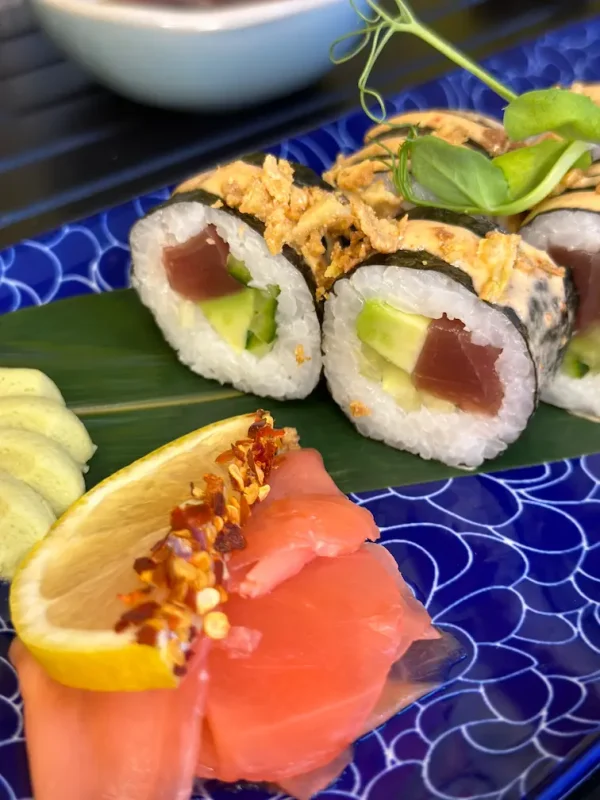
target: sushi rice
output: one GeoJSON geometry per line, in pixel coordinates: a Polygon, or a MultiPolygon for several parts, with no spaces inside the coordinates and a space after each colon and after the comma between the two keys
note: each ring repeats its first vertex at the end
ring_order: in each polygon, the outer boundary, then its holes
{"type": "Polygon", "coordinates": [[[155,211],[134,226],[131,236],[133,262],[132,283],[144,303],[152,312],[158,325],[182,362],[195,372],[223,383],[231,383],[241,391],[281,399],[302,398],[310,393],[318,381],[321,370],[320,331],[313,296],[299,270],[283,254],[271,255],[263,237],[235,215],[196,201],[180,199],[155,211]],[[251,287],[265,289],[274,283],[280,288],[276,314],[277,336],[272,350],[260,358],[247,351],[236,351],[218,334],[207,320],[198,304],[184,298],[169,286],[162,258],[163,248],[186,242],[210,224],[214,225],[235,258],[242,260],[252,275],[251,287]],[[295,357],[299,347],[304,359],[295,357]]]}
{"type": "MultiPolygon", "coordinates": [[[[546,250],[555,245],[574,251],[594,253],[600,249],[600,213],[574,208],[563,208],[539,214],[526,223],[520,232],[524,239],[536,247],[546,250]]],[[[559,369],[554,379],[542,390],[542,399],[546,402],[568,410],[575,414],[596,420],[600,420],[600,373],[589,373],[582,377],[572,377],[559,369]]]]}
{"type": "Polygon", "coordinates": [[[338,281],[326,305],[324,321],[325,371],[333,398],[348,414],[352,403],[359,402],[371,412],[352,420],[362,434],[429,459],[437,459],[454,466],[476,468],[483,460],[495,457],[521,434],[535,408],[536,372],[524,336],[502,311],[480,301],[477,296],[446,275],[428,270],[371,265],[357,269],[348,279],[338,281]],[[449,318],[460,319],[471,333],[474,344],[503,348],[496,367],[505,392],[501,409],[496,417],[470,414],[458,409],[446,414],[424,408],[407,414],[376,381],[363,377],[359,365],[360,342],[356,333],[356,319],[366,299],[382,297],[394,307],[408,313],[438,318],[445,313],[449,318]]]}
{"type": "MultiPolygon", "coordinates": [[[[392,255],[374,255],[336,282],[325,304],[323,338],[325,374],[333,397],[362,434],[429,459],[434,458],[452,466],[474,468],[500,453],[523,432],[538,402],[540,389],[554,377],[572,330],[575,300],[569,277],[545,253],[522,241],[518,236],[503,234],[491,222],[449,212],[421,208],[414,217],[409,211],[402,235],[402,249],[392,255]],[[493,413],[465,411],[452,404],[432,402],[428,392],[408,402],[393,396],[361,362],[364,353],[357,331],[358,317],[367,301],[381,301],[401,313],[435,319],[445,317],[462,322],[474,345],[501,349],[493,368],[504,393],[493,413]]],[[[410,383],[412,368],[405,368],[404,375],[410,383]]],[[[402,333],[396,346],[402,352],[402,333]]]]}

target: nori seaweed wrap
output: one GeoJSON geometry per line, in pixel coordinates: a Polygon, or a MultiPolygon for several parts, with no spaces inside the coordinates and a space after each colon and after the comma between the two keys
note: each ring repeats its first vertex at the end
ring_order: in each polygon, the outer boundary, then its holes
{"type": "Polygon", "coordinates": [[[546,255],[513,235],[505,234],[486,221],[446,212],[420,209],[402,219],[402,242],[397,252],[385,255],[374,254],[337,281],[326,300],[323,330],[324,370],[332,395],[361,433],[428,458],[435,458],[455,466],[472,468],[499,454],[523,432],[537,404],[539,392],[555,375],[572,329],[575,301],[569,275],[546,255]]]}
{"type": "Polygon", "coordinates": [[[234,385],[240,390],[280,399],[304,397],[314,389],[321,372],[320,327],[316,311],[316,285],[314,274],[297,251],[283,242],[277,251],[271,250],[266,237],[277,235],[277,226],[244,209],[253,204],[265,209],[277,191],[305,192],[324,185],[317,175],[301,165],[274,168],[270,177],[263,168],[264,153],[244,158],[191,179],[178,187],[172,197],[137,223],[131,231],[132,282],[143,303],[151,310],[160,329],[183,363],[205,377],[234,385]]]}
{"type": "Polygon", "coordinates": [[[547,251],[557,263],[571,270],[577,294],[578,304],[574,332],[556,376],[543,390],[542,399],[579,415],[600,421],[600,160],[584,171],[574,170],[567,174],[557,192],[538,205],[524,220],[520,233],[526,241],[547,251]]]}

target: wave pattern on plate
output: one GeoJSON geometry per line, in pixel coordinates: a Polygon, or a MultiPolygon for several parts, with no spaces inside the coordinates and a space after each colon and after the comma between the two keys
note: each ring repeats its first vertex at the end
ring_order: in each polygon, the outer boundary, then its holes
{"type": "MultiPolygon", "coordinates": [[[[594,477],[596,456],[579,460],[485,476],[466,477],[427,485],[354,495],[352,499],[371,510],[382,529],[382,539],[436,623],[454,634],[463,644],[468,655],[456,668],[451,681],[357,744],[355,762],[321,800],[390,800],[393,787],[402,786],[410,800],[465,798],[499,800],[527,775],[528,785],[538,785],[587,735],[600,729],[600,616],[597,596],[585,587],[600,587],[600,543],[582,529],[573,511],[583,509],[600,520],[600,500],[590,496],[600,489],[600,476],[594,477]],[[549,582],[544,561],[538,559],[537,536],[544,539],[549,551],[569,565],[556,582],[549,582]],[[535,528],[536,510],[544,508],[539,530],[519,536],[522,519],[535,528]],[[561,498],[579,492],[583,484],[589,496],[572,506],[561,498]],[[547,497],[549,487],[558,487],[556,500],[547,497]],[[492,522],[483,522],[482,505],[492,522]]],[[[22,778],[2,755],[22,761],[22,721],[14,673],[6,659],[9,626],[3,622],[0,657],[0,772],[8,782],[14,777],[14,797],[22,797],[22,778]]],[[[227,800],[230,791],[212,783],[204,789],[204,798],[227,800]]],[[[250,790],[234,794],[238,800],[258,800],[269,795],[250,790]]]]}
{"type": "MultiPolygon", "coordinates": [[[[355,762],[321,800],[388,800],[399,793],[414,800],[469,798],[476,800],[518,800],[548,777],[589,734],[600,731],[600,455],[489,476],[470,477],[353,496],[354,500],[369,507],[384,530],[383,540],[437,623],[455,634],[468,652],[452,682],[415,705],[357,744],[355,762]]],[[[128,285],[129,263],[127,240],[130,225],[169,194],[166,189],[0,252],[0,313],[79,294],[119,289],[128,285]]],[[[488,61],[488,66],[519,91],[577,80],[600,80],[599,20],[560,30],[488,61]]],[[[0,619],[0,796],[14,800],[29,797],[20,703],[15,675],[6,658],[11,630],[6,615],[0,619]]],[[[393,110],[427,107],[463,106],[498,115],[502,102],[464,72],[455,72],[436,82],[410,90],[389,101],[393,110]]],[[[354,113],[313,133],[282,143],[272,152],[297,159],[320,171],[329,165],[339,150],[348,152],[358,146],[369,123],[361,113],[354,113]]],[[[208,800],[260,800],[268,795],[257,791],[235,793],[211,784],[202,793],[208,800]]],[[[6,587],[1,588],[0,608],[7,609],[6,587]]]]}

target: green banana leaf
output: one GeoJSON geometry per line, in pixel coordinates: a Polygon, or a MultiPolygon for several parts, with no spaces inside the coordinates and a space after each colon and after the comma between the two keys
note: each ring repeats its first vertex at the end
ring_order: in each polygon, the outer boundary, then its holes
{"type": "MultiPolygon", "coordinates": [[[[201,378],[179,363],[160,333],[148,311],[141,305],[132,289],[103,294],[79,297],[0,316],[0,366],[32,366],[45,372],[58,384],[68,404],[83,420],[99,449],[92,461],[87,479],[88,488],[108,475],[168,441],[216,420],[265,407],[274,414],[277,424],[297,427],[303,444],[320,449],[330,473],[344,491],[353,492],[428,481],[466,474],[435,461],[427,461],[360,436],[329,396],[323,384],[306,400],[281,403],[240,393],[232,388],[201,378]]],[[[542,404],[523,436],[495,461],[484,464],[481,471],[489,472],[600,452],[600,426],[542,404]]]]}

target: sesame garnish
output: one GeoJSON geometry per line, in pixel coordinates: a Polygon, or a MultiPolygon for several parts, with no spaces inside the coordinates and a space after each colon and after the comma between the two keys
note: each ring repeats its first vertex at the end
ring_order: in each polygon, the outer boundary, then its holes
{"type": "Polygon", "coordinates": [[[202,499],[204,498],[204,494],[203,490],[195,486],[194,482],[190,483],[190,491],[193,498],[198,499],[202,499]]]}
{"type": "Polygon", "coordinates": [[[228,469],[230,477],[238,491],[243,491],[244,487],[244,477],[241,472],[240,468],[235,464],[231,464],[228,469]]]}
{"type": "Polygon", "coordinates": [[[174,509],[170,516],[171,529],[167,535],[153,545],[149,553],[134,560],[133,569],[143,586],[117,598],[128,607],[114,626],[115,632],[120,633],[133,629],[135,639],[139,644],[163,649],[176,676],[184,676],[191,641],[200,633],[212,639],[221,639],[227,636],[230,626],[226,613],[220,609],[228,598],[223,582],[228,576],[226,561],[232,551],[242,549],[247,546],[242,527],[248,520],[253,506],[265,499],[269,492],[268,478],[280,451],[288,446],[289,434],[286,430],[275,430],[272,416],[267,411],[258,410],[245,438],[237,441],[215,459],[218,465],[227,465],[228,485],[222,477],[212,473],[204,474],[204,488],[190,484],[190,499],[174,509]]]}
{"type": "Polygon", "coordinates": [[[204,621],[204,633],[210,638],[214,640],[224,639],[228,635],[230,628],[230,624],[228,618],[223,612],[217,611],[212,611],[205,616],[204,621]]]}
{"type": "Polygon", "coordinates": [[[357,418],[366,416],[370,416],[372,412],[366,405],[359,401],[352,401],[350,404],[350,411],[353,418],[357,418]]]}
{"type": "Polygon", "coordinates": [[[207,587],[198,593],[196,597],[196,608],[199,615],[204,615],[213,610],[221,603],[221,596],[217,588],[211,587],[207,587]]]}

